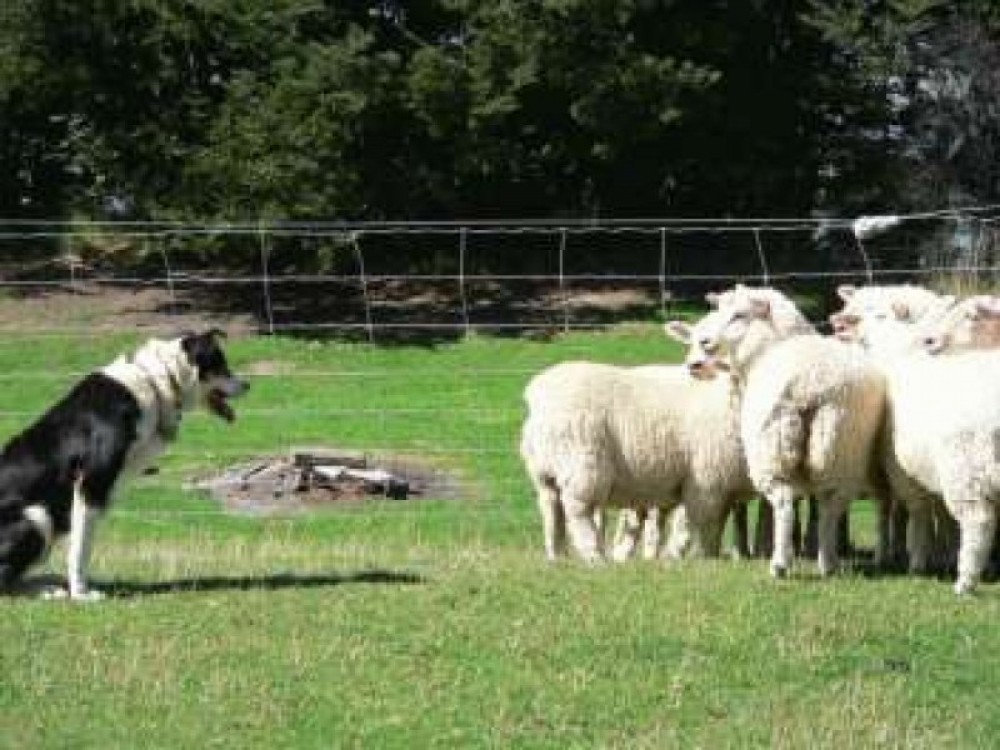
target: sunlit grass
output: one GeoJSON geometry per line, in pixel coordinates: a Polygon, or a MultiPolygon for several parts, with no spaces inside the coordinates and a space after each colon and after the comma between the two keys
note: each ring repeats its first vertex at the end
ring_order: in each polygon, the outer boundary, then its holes
{"type": "MultiPolygon", "coordinates": [[[[112,597],[95,607],[20,598],[4,600],[0,631],[0,748],[536,747],[541,748],[788,747],[988,747],[1000,728],[994,704],[1000,666],[1000,587],[987,584],[976,598],[958,601],[944,581],[897,576],[871,577],[852,567],[834,580],[818,580],[812,563],[801,563],[790,581],[770,581],[764,562],[694,561],[671,565],[643,562],[600,568],[543,562],[534,501],[516,455],[523,385],[541,366],[564,359],[585,358],[633,364],[675,358],[678,353],[652,326],[607,333],[572,335],[547,343],[479,338],[436,348],[378,348],[277,339],[239,339],[230,345],[234,369],[258,373],[233,427],[193,416],[156,476],[140,478],[119,493],[118,504],[99,533],[92,571],[112,597]],[[363,450],[427,451],[468,479],[469,497],[461,500],[386,501],[304,515],[230,516],[207,497],[180,489],[184,480],[251,456],[314,441],[363,450]]],[[[80,346],[0,346],[0,370],[84,371],[109,359],[127,340],[80,346]]],[[[68,379],[24,378],[0,388],[1,429],[8,435],[70,385],[68,379]]],[[[857,509],[862,544],[870,541],[872,510],[863,504],[857,509]]],[[[63,550],[56,550],[44,573],[62,574],[63,550]]]]}

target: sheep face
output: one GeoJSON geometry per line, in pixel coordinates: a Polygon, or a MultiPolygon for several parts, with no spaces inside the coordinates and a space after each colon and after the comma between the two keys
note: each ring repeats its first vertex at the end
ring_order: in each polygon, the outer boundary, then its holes
{"type": "Polygon", "coordinates": [[[837,291],[844,304],[842,309],[829,317],[834,336],[843,341],[859,343],[869,348],[875,348],[879,346],[883,336],[896,341],[906,332],[906,328],[922,317],[940,298],[934,292],[914,285],[876,286],[858,288],[852,285],[841,285],[837,291]]]}
{"type": "Polygon", "coordinates": [[[685,363],[692,375],[699,378],[712,378],[720,371],[743,366],[758,355],[780,336],[774,324],[770,299],[749,293],[730,296],[724,304],[701,319],[690,331],[689,351],[685,363]]]}
{"type": "Polygon", "coordinates": [[[697,335],[696,328],[684,321],[674,320],[666,323],[664,329],[667,336],[689,347],[689,355],[685,362],[691,375],[701,380],[709,380],[715,377],[721,369],[725,369],[725,364],[707,355],[703,357],[697,357],[693,359],[690,355],[692,348],[693,335],[697,335]]]}
{"type": "Polygon", "coordinates": [[[945,298],[935,314],[927,316],[929,320],[921,325],[920,345],[931,355],[978,349],[1000,348],[1000,297],[980,295],[957,302],[952,298],[945,298]]]}

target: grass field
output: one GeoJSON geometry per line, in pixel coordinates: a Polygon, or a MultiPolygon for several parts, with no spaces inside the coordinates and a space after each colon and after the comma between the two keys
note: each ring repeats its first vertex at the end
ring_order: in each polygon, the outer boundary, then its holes
{"type": "MultiPolygon", "coordinates": [[[[548,343],[480,338],[436,348],[388,348],[250,337],[230,343],[232,363],[254,381],[238,422],[230,428],[201,415],[191,416],[157,476],[141,478],[125,489],[97,541],[93,572],[112,597],[94,606],[11,597],[0,602],[0,748],[454,748],[992,747],[1000,731],[1000,713],[994,708],[1000,677],[1000,586],[987,584],[974,599],[957,600],[945,581],[904,577],[869,577],[854,570],[824,582],[806,562],[789,581],[772,582],[763,562],[692,561],[674,565],[640,562],[591,570],[577,563],[545,564],[534,504],[516,454],[522,388],[532,371],[570,357],[634,364],[677,357],[653,327],[634,326],[597,334],[573,334],[548,343]],[[463,473],[468,499],[373,503],[305,515],[250,517],[225,515],[209,498],[181,490],[183,481],[248,457],[313,443],[419,453],[463,473]]],[[[6,436],[25,424],[82,373],[134,342],[125,337],[86,341],[11,339],[0,344],[0,434],[6,436]]],[[[64,551],[57,549],[44,572],[62,574],[64,551]]],[[[861,533],[870,533],[870,510],[859,507],[861,533]]]]}

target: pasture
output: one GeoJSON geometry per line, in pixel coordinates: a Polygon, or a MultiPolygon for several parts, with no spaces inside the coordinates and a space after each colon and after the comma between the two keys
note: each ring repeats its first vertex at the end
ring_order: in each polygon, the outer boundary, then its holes
{"type": "MultiPolygon", "coordinates": [[[[960,600],[943,580],[868,575],[858,566],[829,581],[817,580],[813,563],[799,563],[789,581],[770,581],[764,561],[635,562],[591,570],[574,561],[545,564],[534,501],[516,453],[523,385],[541,366],[580,357],[622,364],[677,360],[680,352],[651,325],[628,325],[541,341],[477,337],[434,347],[382,347],[277,337],[237,337],[227,345],[233,366],[253,382],[232,427],[200,414],[189,416],[158,474],[128,484],[98,535],[92,571],[110,599],[93,606],[19,598],[0,600],[0,748],[331,748],[973,747],[992,746],[1000,728],[994,705],[1000,663],[1000,585],[987,583],[976,597],[960,600]],[[245,458],[314,443],[411,452],[461,472],[468,496],[461,500],[381,501],[309,513],[244,516],[225,514],[207,496],[182,489],[184,482],[245,458]]],[[[78,376],[140,340],[132,334],[79,338],[12,336],[0,343],[0,435],[9,436],[49,404],[78,376]]],[[[852,510],[860,542],[871,542],[872,509],[861,503],[852,510]]],[[[60,546],[40,573],[63,575],[64,550],[60,546]]]]}

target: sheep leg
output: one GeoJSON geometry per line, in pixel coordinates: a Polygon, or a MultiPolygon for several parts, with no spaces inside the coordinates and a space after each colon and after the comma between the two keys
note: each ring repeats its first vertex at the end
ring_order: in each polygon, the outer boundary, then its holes
{"type": "Polygon", "coordinates": [[[848,503],[846,499],[834,493],[827,493],[822,497],[817,499],[818,568],[821,575],[827,576],[837,571],[839,559],[842,526],[841,521],[845,514],[848,503]]]}
{"type": "Polygon", "coordinates": [[[757,521],[755,529],[753,553],[754,557],[761,557],[770,556],[773,551],[774,520],[772,508],[769,502],[762,499],[758,501],[757,521]]]}
{"type": "Polygon", "coordinates": [[[837,548],[839,556],[853,556],[854,552],[851,541],[850,526],[850,518],[849,514],[845,512],[839,518],[837,529],[837,548]]]}
{"type": "Polygon", "coordinates": [[[638,546],[640,537],[643,533],[647,520],[647,512],[642,509],[625,509],[619,513],[612,551],[612,558],[616,561],[624,561],[633,557],[638,546]]]}
{"type": "Polygon", "coordinates": [[[996,527],[996,510],[990,505],[970,505],[963,506],[958,517],[960,533],[960,541],[958,561],[958,578],[955,585],[955,592],[960,595],[972,593],[976,586],[988,561],[996,527]]]}
{"type": "Polygon", "coordinates": [[[546,558],[550,561],[555,561],[565,551],[566,541],[566,521],[558,490],[553,482],[542,480],[536,482],[537,502],[542,519],[544,542],[546,558]]]}
{"type": "Polygon", "coordinates": [[[596,563],[602,561],[603,557],[600,542],[600,537],[591,512],[580,512],[574,509],[567,509],[567,522],[570,540],[579,555],[586,563],[596,563]]]}
{"type": "Polygon", "coordinates": [[[906,543],[909,560],[909,572],[916,574],[924,574],[928,572],[930,552],[932,548],[933,534],[932,513],[929,505],[923,504],[918,507],[910,506],[906,537],[906,543]]]}
{"type": "Polygon", "coordinates": [[[724,519],[706,519],[698,525],[696,539],[695,554],[701,557],[718,557],[721,550],[722,537],[724,528],[724,519]]]}
{"type": "Polygon", "coordinates": [[[597,507],[592,514],[593,524],[596,531],[597,539],[597,549],[603,552],[606,548],[607,525],[606,520],[606,516],[607,510],[602,507],[597,507]]]}
{"type": "Polygon", "coordinates": [[[804,557],[813,557],[818,553],[819,533],[819,512],[816,496],[810,496],[806,499],[807,511],[805,528],[802,540],[801,553],[804,557]]]}
{"type": "Polygon", "coordinates": [[[643,558],[647,560],[654,560],[658,558],[666,538],[666,528],[668,516],[670,517],[671,527],[671,536],[674,532],[675,527],[679,522],[680,528],[679,533],[684,534],[686,525],[686,518],[682,517],[678,522],[678,510],[671,513],[660,507],[653,507],[648,510],[646,521],[643,526],[643,558]]]}
{"type": "Polygon", "coordinates": [[[892,563],[893,531],[893,503],[890,496],[884,493],[879,493],[875,497],[878,513],[877,539],[873,558],[873,562],[876,568],[883,569],[890,567],[892,563]]]}
{"type": "Polygon", "coordinates": [[[893,499],[890,506],[891,520],[891,533],[889,551],[893,567],[905,568],[907,553],[907,529],[909,521],[909,513],[904,504],[896,499],[893,499]]]}
{"type": "Polygon", "coordinates": [[[767,498],[773,510],[774,522],[774,536],[773,551],[770,567],[772,576],[777,578],[784,577],[790,569],[794,555],[793,533],[794,529],[794,493],[790,487],[782,485],[772,488],[767,494],[767,498]]]}
{"type": "MultiPolygon", "coordinates": [[[[663,557],[667,559],[676,560],[683,558],[692,546],[692,534],[689,515],[683,505],[678,505],[669,515],[669,534],[663,550],[663,557]]],[[[667,515],[661,511],[661,516],[667,515]]]]}
{"type": "Polygon", "coordinates": [[[957,568],[957,560],[960,541],[960,529],[958,524],[941,502],[935,501],[933,508],[934,547],[935,569],[954,572],[957,568]]]}
{"type": "Polygon", "coordinates": [[[745,559],[750,556],[748,520],[749,511],[746,502],[738,501],[732,506],[731,513],[733,528],[734,556],[738,559],[745,559]]]}

